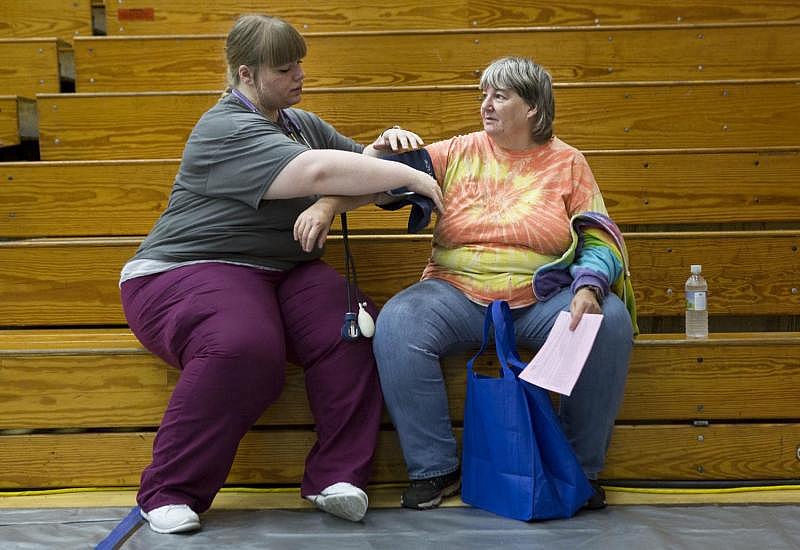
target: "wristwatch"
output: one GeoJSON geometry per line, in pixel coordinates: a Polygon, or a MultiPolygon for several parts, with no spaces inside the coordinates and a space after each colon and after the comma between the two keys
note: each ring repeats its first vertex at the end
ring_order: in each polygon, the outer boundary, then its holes
{"type": "Polygon", "coordinates": [[[407,196],[415,194],[414,192],[409,190],[407,187],[403,186],[386,191],[385,193],[391,197],[395,197],[395,198],[407,196]]]}
{"type": "Polygon", "coordinates": [[[585,288],[590,290],[595,296],[596,300],[599,305],[602,305],[603,303],[604,296],[601,288],[594,285],[585,285],[578,288],[577,291],[585,288]]]}

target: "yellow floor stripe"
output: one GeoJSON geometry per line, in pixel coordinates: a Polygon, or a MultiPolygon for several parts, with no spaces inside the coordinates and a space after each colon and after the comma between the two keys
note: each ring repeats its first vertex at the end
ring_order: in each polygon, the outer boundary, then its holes
{"type": "MultiPolygon", "coordinates": [[[[800,485],[768,486],[716,489],[680,489],[634,488],[606,486],[609,505],[683,505],[706,504],[800,504],[800,485]]],[[[136,488],[73,488],[35,491],[0,492],[0,509],[23,508],[73,508],[96,507],[126,507],[135,505],[136,488]]],[[[297,488],[260,488],[232,487],[223,489],[214,501],[213,508],[222,509],[295,509],[312,508],[311,504],[301,499],[297,488]]],[[[389,508],[398,507],[403,484],[371,486],[368,490],[371,508],[389,508]]],[[[458,497],[445,500],[445,506],[465,506],[458,497]]]]}

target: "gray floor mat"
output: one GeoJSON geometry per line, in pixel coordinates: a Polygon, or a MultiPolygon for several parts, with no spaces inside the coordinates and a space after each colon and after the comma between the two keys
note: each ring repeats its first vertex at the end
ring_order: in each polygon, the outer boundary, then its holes
{"type": "MultiPolygon", "coordinates": [[[[561,549],[717,549],[800,549],[800,505],[740,505],[704,506],[614,506],[600,512],[582,512],[572,519],[533,523],[514,521],[472,508],[446,508],[422,512],[394,509],[372,509],[362,523],[350,523],[314,510],[212,510],[202,516],[203,530],[190,535],[158,535],[142,524],[121,548],[128,550],[186,549],[315,549],[356,550],[400,548],[442,550],[451,548],[461,550],[500,548],[504,550],[561,549]]],[[[128,512],[129,508],[86,508],[72,509],[0,510],[0,549],[54,549],[63,550],[92,548],[107,535],[128,512]]]]}

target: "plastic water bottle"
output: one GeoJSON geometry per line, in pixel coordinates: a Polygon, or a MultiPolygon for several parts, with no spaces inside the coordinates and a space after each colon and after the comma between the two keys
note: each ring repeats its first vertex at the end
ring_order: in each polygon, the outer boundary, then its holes
{"type": "Polygon", "coordinates": [[[708,334],[707,288],[708,290],[707,282],[701,274],[702,266],[694,263],[691,267],[691,274],[685,284],[686,305],[685,320],[686,337],[690,338],[706,338],[708,334]]]}

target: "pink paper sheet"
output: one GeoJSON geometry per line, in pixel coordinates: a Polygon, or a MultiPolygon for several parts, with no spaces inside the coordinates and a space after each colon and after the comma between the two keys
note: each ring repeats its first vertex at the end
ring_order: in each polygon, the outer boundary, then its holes
{"type": "Polygon", "coordinates": [[[574,332],[569,330],[571,313],[561,311],[545,343],[521,373],[520,378],[543,388],[569,396],[581,372],[593,344],[603,318],[603,314],[584,314],[574,332]]]}

